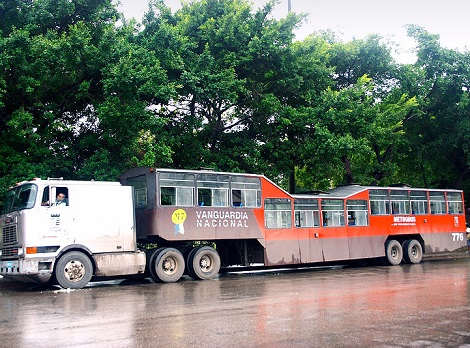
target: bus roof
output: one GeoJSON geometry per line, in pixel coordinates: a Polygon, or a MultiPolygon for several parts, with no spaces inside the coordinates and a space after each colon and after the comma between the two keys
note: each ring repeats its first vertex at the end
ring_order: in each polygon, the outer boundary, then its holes
{"type": "Polygon", "coordinates": [[[333,188],[324,192],[312,194],[292,194],[293,198],[348,198],[357,194],[364,191],[369,190],[378,189],[412,191],[426,191],[449,192],[462,192],[461,190],[451,189],[432,189],[418,188],[406,187],[390,186],[386,187],[380,186],[363,186],[354,184],[352,185],[346,185],[333,188]]]}
{"type": "Polygon", "coordinates": [[[240,175],[250,177],[263,177],[263,175],[245,173],[229,172],[222,172],[213,170],[208,168],[196,169],[192,170],[186,169],[170,169],[164,168],[142,167],[136,167],[127,170],[119,176],[118,180],[122,180],[135,177],[144,175],[150,173],[158,172],[189,173],[197,173],[212,174],[235,175],[240,175]]]}
{"type": "Polygon", "coordinates": [[[130,168],[119,176],[119,180],[121,181],[151,173],[164,172],[201,173],[207,173],[229,175],[240,175],[250,177],[256,177],[263,178],[295,199],[322,198],[348,198],[361,192],[373,189],[403,190],[412,191],[430,191],[453,192],[462,192],[461,190],[447,189],[436,189],[414,188],[402,184],[395,186],[390,186],[386,187],[378,186],[363,186],[358,184],[354,184],[341,186],[324,191],[318,191],[313,193],[295,194],[290,194],[272,181],[263,175],[256,174],[229,172],[222,172],[213,170],[206,168],[190,170],[186,169],[172,169],[164,168],[142,167],[137,167],[133,168],[130,168]]]}

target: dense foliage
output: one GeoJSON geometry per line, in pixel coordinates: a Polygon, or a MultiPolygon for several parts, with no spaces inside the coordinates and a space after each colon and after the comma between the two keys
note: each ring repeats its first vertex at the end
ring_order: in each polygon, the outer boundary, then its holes
{"type": "Polygon", "coordinates": [[[248,0],[203,0],[186,2],[173,14],[163,1],[153,0],[141,24],[123,18],[110,0],[9,0],[0,3],[0,187],[2,191],[15,182],[34,177],[64,177],[70,179],[114,180],[126,168],[142,165],[179,168],[211,167],[219,170],[263,173],[292,191],[323,189],[345,183],[388,184],[403,182],[416,186],[461,188],[470,193],[470,94],[470,54],[441,48],[438,36],[416,26],[409,26],[408,33],[416,42],[417,63],[397,64],[392,57],[390,45],[377,35],[344,43],[330,33],[313,33],[303,41],[296,41],[292,31],[303,23],[303,15],[293,14],[279,20],[272,17],[274,1],[255,11],[248,0]]]}

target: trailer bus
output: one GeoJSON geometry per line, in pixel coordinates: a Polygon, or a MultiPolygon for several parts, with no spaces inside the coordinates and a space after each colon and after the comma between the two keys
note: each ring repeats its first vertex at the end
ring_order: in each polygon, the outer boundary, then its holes
{"type": "Polygon", "coordinates": [[[223,269],[262,267],[266,268],[297,267],[355,260],[381,260],[390,265],[421,262],[424,253],[453,252],[465,247],[465,220],[463,191],[456,190],[350,185],[310,194],[290,194],[263,175],[220,172],[208,170],[181,170],[140,167],[128,170],[121,175],[118,182],[72,181],[58,179],[34,180],[21,183],[6,192],[0,223],[2,234],[0,249],[0,275],[39,283],[54,282],[65,288],[83,288],[94,277],[150,276],[156,282],[176,282],[184,275],[201,280],[214,278],[223,269]],[[54,201],[59,195],[67,199],[66,205],[54,201]]]}

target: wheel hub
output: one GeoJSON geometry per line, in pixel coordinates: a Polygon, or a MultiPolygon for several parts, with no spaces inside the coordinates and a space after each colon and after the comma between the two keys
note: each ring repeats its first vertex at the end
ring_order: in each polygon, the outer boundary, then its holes
{"type": "Polygon", "coordinates": [[[71,260],[66,266],[64,270],[64,272],[68,280],[73,282],[77,282],[81,280],[84,277],[85,273],[85,269],[84,265],[80,262],[75,260],[71,260]]]}
{"type": "Polygon", "coordinates": [[[164,272],[168,274],[171,274],[175,272],[176,265],[176,261],[172,258],[168,257],[163,261],[162,265],[164,272]]]}
{"type": "Polygon", "coordinates": [[[200,267],[205,271],[209,270],[211,266],[211,259],[207,256],[203,256],[200,261],[200,267]]]}

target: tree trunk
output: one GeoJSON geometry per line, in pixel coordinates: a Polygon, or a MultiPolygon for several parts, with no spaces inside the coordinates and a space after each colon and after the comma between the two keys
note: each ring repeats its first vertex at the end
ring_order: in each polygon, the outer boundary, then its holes
{"type": "Polygon", "coordinates": [[[295,166],[292,166],[288,175],[289,175],[288,179],[289,193],[294,194],[295,194],[295,166]]]}
{"type": "Polygon", "coordinates": [[[341,159],[344,165],[345,173],[345,178],[346,184],[352,184],[354,183],[354,179],[351,168],[351,164],[350,161],[346,155],[342,155],[341,159]]]}

